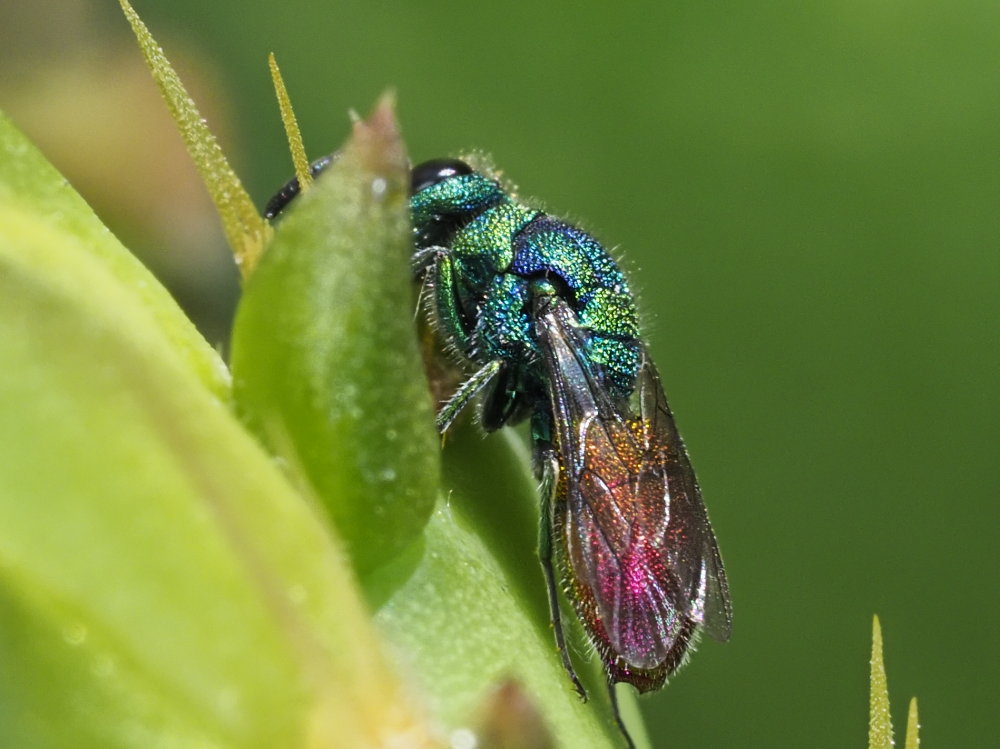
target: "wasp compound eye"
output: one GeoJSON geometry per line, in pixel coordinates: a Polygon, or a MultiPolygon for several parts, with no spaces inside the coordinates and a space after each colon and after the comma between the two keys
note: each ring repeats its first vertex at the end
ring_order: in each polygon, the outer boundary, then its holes
{"type": "Polygon", "coordinates": [[[473,170],[468,164],[458,159],[436,159],[421,163],[411,170],[411,195],[415,194],[426,188],[441,182],[452,177],[471,174],[473,170]]]}

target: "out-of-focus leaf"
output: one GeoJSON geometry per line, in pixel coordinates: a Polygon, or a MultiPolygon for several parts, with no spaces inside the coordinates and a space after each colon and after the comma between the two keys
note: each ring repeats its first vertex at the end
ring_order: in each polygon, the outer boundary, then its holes
{"type": "Polygon", "coordinates": [[[84,201],[21,134],[4,115],[0,113],[0,229],[3,233],[0,255],[5,274],[24,274],[34,283],[86,305],[91,315],[100,315],[106,323],[152,353],[189,371],[220,399],[229,399],[229,373],[216,351],[210,347],[157,280],[113,236],[84,201]],[[29,254],[21,244],[34,248],[29,254]]]}
{"type": "Polygon", "coordinates": [[[0,747],[294,747],[430,746],[429,730],[388,667],[353,580],[326,527],[224,405],[224,370],[163,291],[98,223],[88,209],[9,125],[0,120],[0,475],[0,747]]]}
{"type": "Polygon", "coordinates": [[[488,698],[482,710],[479,722],[475,731],[477,742],[476,746],[482,749],[554,749],[554,742],[535,704],[524,692],[518,683],[512,680],[501,684],[488,698]]]}

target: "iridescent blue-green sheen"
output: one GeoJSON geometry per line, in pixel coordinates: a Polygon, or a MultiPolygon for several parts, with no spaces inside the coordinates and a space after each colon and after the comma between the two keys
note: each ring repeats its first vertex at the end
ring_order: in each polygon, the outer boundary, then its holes
{"type": "Polygon", "coordinates": [[[625,399],[633,392],[640,365],[639,326],[633,298],[625,277],[608,251],[591,234],[516,201],[487,175],[475,172],[445,179],[415,193],[410,200],[418,250],[434,254],[428,266],[434,288],[435,316],[446,339],[473,363],[483,364],[500,359],[512,372],[510,387],[545,389],[534,369],[539,355],[530,316],[531,282],[543,279],[553,286],[577,314],[588,364],[613,396],[625,399]]]}
{"type": "Polygon", "coordinates": [[[533,222],[539,212],[513,202],[505,196],[504,200],[478,214],[456,232],[450,245],[449,256],[468,287],[480,290],[492,285],[494,277],[499,273],[508,273],[515,259],[515,241],[533,222]]]}
{"type": "Polygon", "coordinates": [[[432,226],[443,218],[474,214],[502,200],[509,200],[497,182],[481,174],[475,173],[455,177],[430,186],[411,196],[410,203],[411,216],[414,226],[418,228],[432,226]]]}

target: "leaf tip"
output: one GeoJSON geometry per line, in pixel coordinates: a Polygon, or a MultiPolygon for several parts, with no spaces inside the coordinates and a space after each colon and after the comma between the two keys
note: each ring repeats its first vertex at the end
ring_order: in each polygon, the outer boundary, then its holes
{"type": "Polygon", "coordinates": [[[165,102],[222,220],[225,235],[244,279],[249,275],[270,238],[270,228],[260,215],[239,179],[228,162],[219,145],[165,54],[128,0],[119,0],[120,7],[132,29],[142,53],[165,102]]]}
{"type": "Polygon", "coordinates": [[[873,619],[872,640],[872,649],[870,665],[870,706],[869,729],[869,749],[890,749],[893,745],[892,731],[886,675],[883,657],[883,641],[879,618],[876,614],[873,619]]]}
{"type": "Polygon", "coordinates": [[[286,134],[296,176],[303,193],[312,186],[313,179],[297,119],[274,53],[270,52],[268,56],[268,63],[283,125],[286,134]]]}
{"type": "Polygon", "coordinates": [[[362,165],[377,176],[392,177],[398,180],[400,175],[405,175],[408,168],[408,161],[395,112],[395,94],[391,91],[387,91],[380,97],[368,118],[354,120],[352,144],[356,151],[362,165]]]}
{"type": "Polygon", "coordinates": [[[487,749],[506,749],[510,747],[520,747],[524,749],[553,749],[554,743],[551,734],[537,705],[525,691],[521,684],[513,679],[507,679],[485,700],[476,734],[477,740],[475,745],[487,749]]]}
{"type": "Polygon", "coordinates": [[[919,735],[919,723],[917,698],[913,696],[909,704],[905,744],[905,749],[918,749],[920,744],[919,735]]]}

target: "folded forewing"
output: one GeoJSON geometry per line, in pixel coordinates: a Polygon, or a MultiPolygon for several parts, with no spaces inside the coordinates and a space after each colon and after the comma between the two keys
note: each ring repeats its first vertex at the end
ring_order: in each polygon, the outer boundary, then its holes
{"type": "Polygon", "coordinates": [[[644,356],[637,383],[634,406],[614,402],[587,363],[585,334],[577,328],[573,312],[558,299],[537,317],[536,328],[547,373],[562,469],[561,486],[566,509],[564,527],[566,554],[577,584],[586,586],[592,594],[600,621],[612,647],[625,660],[637,668],[653,668],[663,662],[687,621],[705,626],[714,637],[728,638],[731,620],[725,574],[699,490],[652,363],[644,356]]]}

